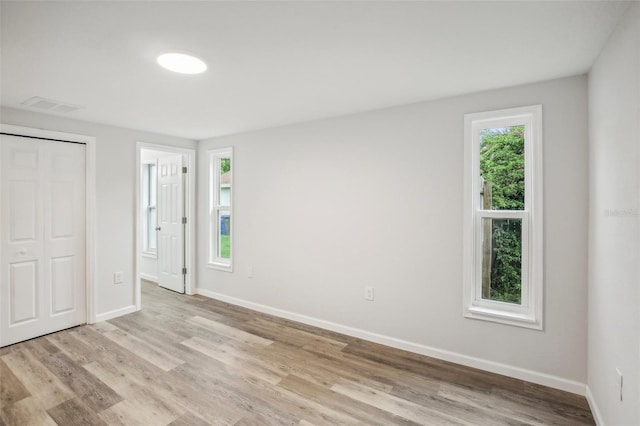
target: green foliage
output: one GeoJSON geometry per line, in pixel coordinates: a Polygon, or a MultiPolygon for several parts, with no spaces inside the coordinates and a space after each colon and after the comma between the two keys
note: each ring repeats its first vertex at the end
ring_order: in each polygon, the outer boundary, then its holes
{"type": "Polygon", "coordinates": [[[223,174],[231,170],[231,159],[229,158],[221,158],[220,161],[220,170],[221,170],[220,174],[223,174]]]}
{"type": "MultiPolygon", "coordinates": [[[[483,179],[492,183],[492,210],[524,210],[525,181],[524,172],[524,126],[515,126],[510,128],[485,130],[481,135],[480,158],[480,171],[483,179]]],[[[520,220],[510,219],[493,219],[492,226],[491,292],[489,299],[514,303],[521,303],[521,253],[522,241],[521,228],[522,224],[520,220]]]]}
{"type": "Polygon", "coordinates": [[[515,126],[507,129],[493,129],[484,131],[481,135],[480,158],[480,173],[485,180],[492,182],[493,200],[493,210],[524,210],[524,193],[525,189],[524,172],[524,126],[515,126]]]}
{"type": "Polygon", "coordinates": [[[220,238],[220,257],[224,259],[226,259],[230,258],[231,250],[231,245],[230,236],[228,235],[221,235],[220,238]]]}
{"type": "Polygon", "coordinates": [[[521,221],[508,219],[493,219],[493,258],[491,274],[491,290],[490,299],[514,303],[521,303],[521,221]]]}

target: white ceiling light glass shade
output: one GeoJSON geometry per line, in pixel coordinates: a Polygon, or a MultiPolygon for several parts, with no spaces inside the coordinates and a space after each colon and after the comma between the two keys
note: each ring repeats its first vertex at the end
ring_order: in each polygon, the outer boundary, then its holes
{"type": "Polygon", "coordinates": [[[198,58],[187,54],[170,52],[172,53],[165,53],[158,56],[157,61],[160,66],[171,71],[184,74],[197,74],[202,73],[207,70],[207,66],[205,62],[198,58]]]}

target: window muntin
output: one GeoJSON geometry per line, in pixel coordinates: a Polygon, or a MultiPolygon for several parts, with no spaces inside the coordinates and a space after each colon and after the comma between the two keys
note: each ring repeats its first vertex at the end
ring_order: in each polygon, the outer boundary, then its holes
{"type": "Polygon", "coordinates": [[[233,248],[232,227],[233,196],[232,189],[233,174],[232,165],[232,148],[226,148],[210,151],[210,230],[209,265],[216,268],[230,271],[232,266],[232,252],[233,248]]]}
{"type": "Polygon", "coordinates": [[[533,328],[542,328],[542,228],[541,105],[493,112],[465,115],[465,254],[464,301],[465,316],[533,328]]]}
{"type": "Polygon", "coordinates": [[[154,163],[145,163],[143,166],[143,180],[142,185],[144,233],[143,238],[143,251],[149,254],[155,255],[157,251],[156,231],[157,223],[157,165],[154,163]]]}

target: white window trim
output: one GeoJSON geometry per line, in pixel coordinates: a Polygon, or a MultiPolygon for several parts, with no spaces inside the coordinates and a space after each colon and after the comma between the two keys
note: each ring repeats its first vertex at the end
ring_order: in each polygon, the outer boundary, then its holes
{"type": "MultiPolygon", "coordinates": [[[[143,245],[142,256],[146,258],[157,259],[157,249],[149,249],[148,246],[149,237],[148,234],[148,212],[149,206],[144,204],[142,211],[142,216],[141,218],[143,226],[143,245]]],[[[157,165],[157,161],[146,161],[142,163],[143,170],[141,171],[142,175],[141,186],[141,193],[144,197],[144,191],[146,191],[145,185],[148,183],[145,177],[145,168],[149,165],[157,165]]],[[[157,206],[154,207],[157,209],[157,206]]]]}
{"type": "Polygon", "coordinates": [[[464,220],[463,231],[464,235],[463,276],[463,311],[465,317],[534,329],[543,330],[543,181],[542,148],[542,105],[524,107],[470,114],[465,114],[464,165],[464,220]],[[525,209],[521,211],[509,211],[481,210],[479,192],[481,187],[479,167],[480,146],[479,133],[482,129],[509,127],[516,125],[525,125],[525,209]],[[512,218],[522,218],[522,296],[520,305],[516,304],[482,299],[481,286],[481,222],[483,217],[512,218]]]}
{"type": "Polygon", "coordinates": [[[208,267],[233,273],[234,236],[234,220],[230,220],[230,229],[231,253],[228,259],[218,257],[218,249],[219,239],[217,238],[220,225],[217,214],[221,211],[228,211],[231,217],[234,218],[233,211],[233,201],[234,197],[233,180],[234,169],[233,158],[233,147],[224,148],[209,150],[209,204],[209,246],[208,267]],[[231,190],[229,206],[221,206],[218,199],[220,191],[219,172],[219,158],[230,158],[231,170],[230,180],[231,190]]]}

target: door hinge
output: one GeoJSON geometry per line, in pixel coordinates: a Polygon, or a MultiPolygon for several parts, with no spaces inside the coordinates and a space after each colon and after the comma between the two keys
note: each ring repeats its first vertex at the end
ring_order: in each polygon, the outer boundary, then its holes
{"type": "Polygon", "coordinates": [[[187,268],[185,267],[183,268],[182,269],[182,274],[185,275],[187,274],[187,268]]]}
{"type": "Polygon", "coordinates": [[[182,224],[187,224],[187,217],[182,217],[182,224]]]}
{"type": "Polygon", "coordinates": [[[188,167],[184,166],[182,168],[182,173],[185,174],[187,173],[187,168],[188,167]]]}

